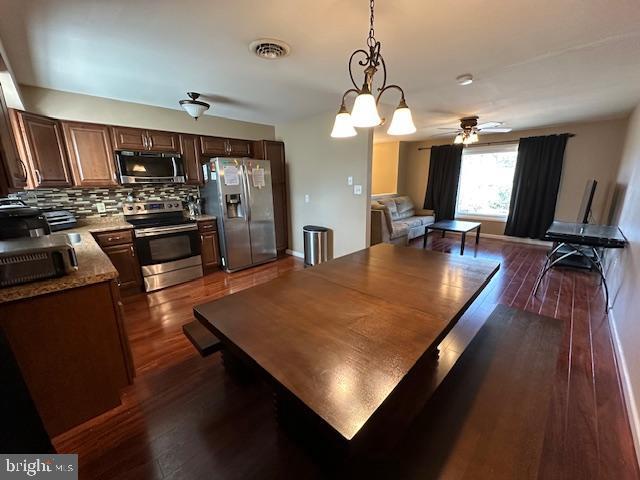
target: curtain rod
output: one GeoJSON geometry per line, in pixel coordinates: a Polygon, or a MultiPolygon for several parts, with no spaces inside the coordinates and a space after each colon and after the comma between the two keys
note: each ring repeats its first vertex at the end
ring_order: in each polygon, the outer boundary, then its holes
{"type": "MultiPolygon", "coordinates": [[[[496,141],[492,142],[476,143],[469,145],[469,147],[480,146],[487,146],[494,145],[509,144],[518,143],[519,139],[514,140],[496,141]]],[[[418,149],[419,151],[424,150],[429,150],[432,148],[430,147],[419,147],[418,149]]],[[[576,136],[576,135],[577,134],[569,133],[567,134],[569,138],[576,136]]]]}

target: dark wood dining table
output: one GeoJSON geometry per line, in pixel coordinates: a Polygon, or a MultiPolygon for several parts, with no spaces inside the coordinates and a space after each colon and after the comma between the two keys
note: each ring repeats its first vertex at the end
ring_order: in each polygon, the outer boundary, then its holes
{"type": "Polygon", "coordinates": [[[295,424],[304,418],[327,436],[349,448],[356,444],[369,445],[387,436],[388,426],[406,424],[426,400],[418,392],[424,385],[425,373],[437,358],[439,344],[498,270],[497,262],[386,244],[380,244],[304,270],[290,273],[269,282],[211,302],[194,307],[194,316],[222,341],[226,365],[238,363],[257,372],[273,386],[280,418],[295,410],[295,424]],[[405,413],[407,418],[400,421],[399,415],[405,413]]]}

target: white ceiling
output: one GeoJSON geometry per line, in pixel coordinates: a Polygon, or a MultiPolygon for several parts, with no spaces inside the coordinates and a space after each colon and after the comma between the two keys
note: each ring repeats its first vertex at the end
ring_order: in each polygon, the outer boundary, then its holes
{"type": "MultiPolygon", "coordinates": [[[[338,108],[341,93],[350,86],[346,64],[353,49],[363,47],[368,28],[368,2],[364,0],[271,0],[267,1],[231,0],[0,0],[0,35],[19,83],[179,109],[177,103],[189,89],[211,95],[215,105],[210,114],[244,120],[275,124],[338,108]],[[291,44],[291,56],[277,61],[262,60],[248,52],[248,43],[262,36],[279,38],[291,44]]],[[[463,2],[412,0],[379,0],[376,9],[376,33],[389,69],[389,81],[403,85],[419,131],[408,139],[424,139],[438,133],[437,127],[456,125],[458,117],[477,113],[482,121],[502,121],[514,129],[519,129],[624,114],[640,101],[640,2],[636,0],[467,0],[463,2]],[[477,80],[469,87],[458,87],[454,80],[458,74],[472,72],[477,80]]],[[[397,100],[392,93],[386,100],[389,117],[397,100]]]]}

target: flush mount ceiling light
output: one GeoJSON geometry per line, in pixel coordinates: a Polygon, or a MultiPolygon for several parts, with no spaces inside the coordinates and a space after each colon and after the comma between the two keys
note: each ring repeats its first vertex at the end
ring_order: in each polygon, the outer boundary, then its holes
{"type": "Polygon", "coordinates": [[[464,86],[469,85],[473,83],[473,76],[470,74],[464,74],[457,77],[456,76],[456,81],[459,85],[464,86]]]}
{"type": "Polygon", "coordinates": [[[207,110],[210,108],[210,104],[202,101],[196,100],[200,97],[200,93],[191,92],[187,92],[187,95],[191,98],[189,99],[180,100],[179,103],[184,110],[192,117],[196,120],[207,110]]]}
{"type": "Polygon", "coordinates": [[[276,39],[268,38],[264,38],[253,41],[249,46],[249,50],[259,57],[264,59],[273,60],[287,56],[290,52],[290,46],[284,42],[276,39]]]}
{"type": "Polygon", "coordinates": [[[335,138],[351,137],[357,134],[354,127],[368,128],[380,125],[382,121],[377,108],[380,98],[385,91],[392,89],[398,90],[402,96],[393,116],[387,134],[392,135],[407,135],[416,131],[411,112],[406,103],[403,89],[394,84],[387,85],[387,74],[385,62],[380,52],[381,43],[374,38],[374,0],[370,0],[370,27],[367,39],[367,50],[363,49],[355,50],[350,56],[348,66],[351,81],[354,87],[347,90],[343,95],[341,105],[336,117],[331,136],[335,138]],[[364,68],[364,80],[361,89],[355,81],[352,68],[353,60],[358,56],[362,56],[357,65],[364,68]],[[377,97],[373,96],[373,77],[381,66],[383,74],[382,84],[377,90],[377,97]],[[351,114],[347,109],[345,105],[346,98],[351,93],[357,94],[351,114]]]}

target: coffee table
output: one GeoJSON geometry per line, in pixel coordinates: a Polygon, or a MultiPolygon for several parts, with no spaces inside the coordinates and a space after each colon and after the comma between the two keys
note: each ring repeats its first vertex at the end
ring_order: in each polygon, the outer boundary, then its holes
{"type": "Polygon", "coordinates": [[[461,258],[428,250],[424,251],[383,243],[301,271],[292,272],[264,284],[193,308],[195,317],[221,340],[224,366],[232,373],[246,367],[266,380],[274,388],[277,420],[285,425],[304,425],[350,450],[391,441],[393,431],[401,432],[420,409],[433,389],[429,374],[437,363],[439,344],[498,270],[499,263],[480,259],[461,258]]]}
{"type": "Polygon", "coordinates": [[[452,232],[461,233],[462,235],[460,251],[460,255],[464,254],[466,235],[469,231],[476,230],[476,245],[478,245],[480,236],[481,223],[455,220],[442,220],[429,225],[426,228],[423,243],[423,248],[427,247],[426,246],[428,230],[435,230],[442,231],[442,237],[445,237],[445,232],[452,232]]]}

